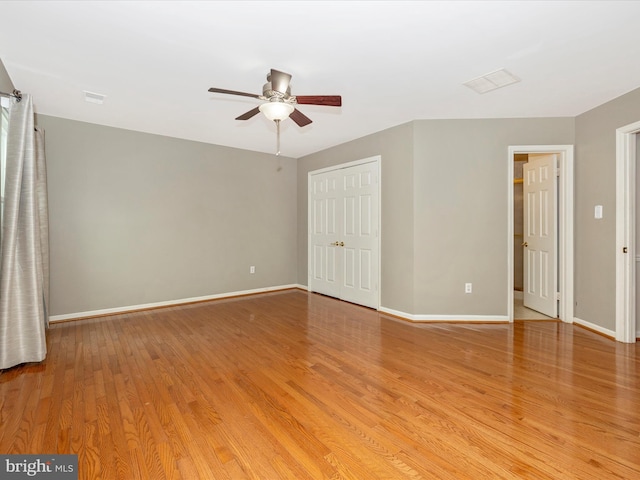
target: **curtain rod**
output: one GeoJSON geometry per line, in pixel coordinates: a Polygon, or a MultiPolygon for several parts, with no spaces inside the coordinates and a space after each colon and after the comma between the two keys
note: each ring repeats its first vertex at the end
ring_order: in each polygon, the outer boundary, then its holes
{"type": "Polygon", "coordinates": [[[12,97],[16,98],[19,103],[22,99],[22,94],[19,90],[15,89],[14,89],[12,93],[8,93],[2,92],[0,90],[0,94],[1,96],[12,97]]]}

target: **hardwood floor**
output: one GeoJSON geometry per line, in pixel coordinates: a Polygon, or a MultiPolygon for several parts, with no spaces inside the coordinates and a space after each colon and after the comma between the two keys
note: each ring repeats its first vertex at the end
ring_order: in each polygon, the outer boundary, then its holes
{"type": "Polygon", "coordinates": [[[558,322],[520,322],[496,325],[409,324],[371,310],[302,291],[292,290],[235,299],[52,325],[48,335],[49,356],[44,363],[20,366],[0,373],[0,453],[78,453],[80,479],[414,479],[640,479],[640,375],[638,347],[615,342],[585,330],[558,322]]]}

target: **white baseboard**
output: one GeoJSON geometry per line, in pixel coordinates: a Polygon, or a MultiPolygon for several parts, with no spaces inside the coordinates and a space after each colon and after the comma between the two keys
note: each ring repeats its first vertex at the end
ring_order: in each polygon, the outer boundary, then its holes
{"type": "Polygon", "coordinates": [[[379,307],[379,312],[386,313],[415,322],[469,322],[492,323],[496,322],[501,323],[508,322],[509,318],[508,315],[432,315],[412,314],[383,307],[379,307]]]}
{"type": "Polygon", "coordinates": [[[264,293],[295,288],[306,290],[308,287],[297,284],[290,284],[256,289],[224,293],[198,297],[185,298],[181,299],[137,305],[81,312],[59,315],[54,315],[49,317],[49,322],[53,323],[63,321],[74,320],[84,318],[119,314],[142,310],[172,306],[176,306],[184,304],[227,298],[232,297],[264,293]]]}
{"type": "Polygon", "coordinates": [[[576,317],[573,318],[573,323],[579,325],[584,326],[584,327],[615,339],[616,335],[615,331],[607,329],[576,317]]]}

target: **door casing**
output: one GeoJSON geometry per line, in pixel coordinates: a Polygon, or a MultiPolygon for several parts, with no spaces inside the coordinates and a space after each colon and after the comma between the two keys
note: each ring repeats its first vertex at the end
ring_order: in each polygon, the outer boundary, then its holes
{"type": "Polygon", "coordinates": [[[640,134],[640,121],[635,123],[616,129],[616,314],[616,328],[615,337],[617,341],[633,344],[636,340],[636,250],[636,237],[635,233],[636,223],[636,134],[640,134]]]}
{"type": "Polygon", "coordinates": [[[560,294],[558,313],[559,318],[565,323],[573,323],[574,319],[574,239],[574,145],[526,145],[522,146],[508,146],[508,172],[507,179],[508,193],[507,200],[508,206],[507,257],[507,309],[509,322],[514,322],[514,247],[513,243],[514,229],[514,197],[513,188],[514,162],[516,154],[536,154],[555,153],[559,154],[558,165],[560,174],[558,202],[558,235],[560,239],[558,249],[558,290],[560,294]]]}

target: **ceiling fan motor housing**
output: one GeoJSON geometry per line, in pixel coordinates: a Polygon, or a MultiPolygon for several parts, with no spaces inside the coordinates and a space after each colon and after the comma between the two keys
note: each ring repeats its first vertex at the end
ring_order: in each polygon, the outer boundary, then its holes
{"type": "Polygon", "coordinates": [[[271,82],[268,82],[263,85],[263,95],[268,101],[275,97],[280,99],[285,100],[289,99],[291,95],[291,88],[289,85],[287,88],[286,93],[284,93],[273,90],[271,82]]]}

